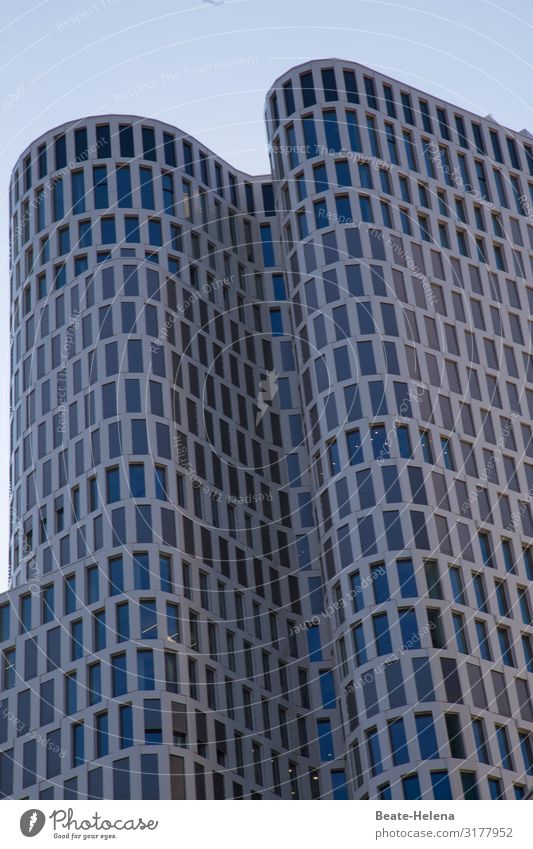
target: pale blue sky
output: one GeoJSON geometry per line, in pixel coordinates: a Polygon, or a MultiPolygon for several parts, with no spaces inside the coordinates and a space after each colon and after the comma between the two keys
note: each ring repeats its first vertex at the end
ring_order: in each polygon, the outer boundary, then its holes
{"type": "Polygon", "coordinates": [[[15,7],[4,3],[0,19],[0,50],[2,70],[0,184],[0,259],[3,284],[0,290],[0,512],[0,590],[7,585],[8,519],[8,468],[9,302],[7,228],[8,224],[7,189],[11,168],[22,149],[38,135],[65,121],[88,114],[123,113],[152,116],[176,125],[197,137],[237,167],[258,174],[268,170],[263,116],[264,95],[274,79],[289,67],[312,58],[335,57],[359,61],[480,114],[492,113],[498,121],[514,129],[533,128],[532,67],[533,5],[525,0],[507,0],[497,3],[486,0],[409,0],[326,0],[210,0],[19,0],[15,7]]]}

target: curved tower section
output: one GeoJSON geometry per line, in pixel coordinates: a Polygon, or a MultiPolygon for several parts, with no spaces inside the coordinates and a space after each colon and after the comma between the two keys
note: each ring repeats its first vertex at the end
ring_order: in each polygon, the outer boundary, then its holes
{"type": "Polygon", "coordinates": [[[244,176],[172,126],[132,116],[103,116],[62,125],[34,142],[21,156],[12,179],[12,486],[11,593],[0,607],[3,670],[0,790],[4,796],[43,798],[316,798],[333,792],[329,770],[321,780],[317,737],[306,724],[311,704],[309,667],[295,545],[309,514],[298,458],[301,447],[297,383],[290,338],[282,338],[279,301],[284,290],[270,180],[244,176]],[[281,437],[290,429],[294,436],[288,462],[281,437]],[[293,518],[292,504],[303,505],[293,518]]]}
{"type": "Polygon", "coordinates": [[[288,279],[320,549],[335,667],[352,789],[356,798],[522,798],[531,773],[531,515],[530,511],[532,394],[524,368],[529,369],[532,234],[525,191],[532,160],[530,138],[507,132],[493,121],[467,114],[359,65],[332,60],[304,64],[281,76],[267,97],[267,120],[284,260],[288,279]]]}

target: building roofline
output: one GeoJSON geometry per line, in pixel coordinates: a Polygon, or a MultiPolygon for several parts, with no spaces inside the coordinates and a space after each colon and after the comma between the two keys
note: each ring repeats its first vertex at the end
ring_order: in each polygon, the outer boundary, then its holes
{"type": "MultiPolygon", "coordinates": [[[[275,79],[265,95],[265,111],[272,93],[280,89],[282,81],[300,69],[321,66],[328,63],[343,65],[347,67],[355,67],[370,74],[378,74],[383,78],[419,96],[437,101],[454,112],[459,111],[472,119],[483,121],[528,143],[533,143],[533,137],[527,129],[516,130],[500,123],[491,115],[482,115],[465,108],[387,74],[377,68],[373,68],[356,61],[331,56],[308,60],[293,66],[286,70],[275,79]]],[[[96,121],[123,120],[137,124],[147,122],[156,123],[167,127],[178,135],[194,141],[202,146],[209,154],[225,163],[226,166],[250,181],[262,181],[271,179],[271,174],[251,174],[231,164],[221,155],[217,153],[194,136],[175,125],[154,117],[125,113],[111,112],[80,117],[63,122],[52,127],[31,141],[17,158],[10,172],[10,183],[17,167],[32,146],[37,144],[43,139],[61,130],[80,126],[88,120],[96,121]]]]}
{"type": "MultiPolygon", "coordinates": [[[[172,124],[158,118],[134,114],[108,112],[110,113],[92,114],[78,117],[60,123],[43,132],[28,143],[23,150],[17,157],[10,171],[9,184],[10,186],[15,171],[30,149],[52,135],[59,134],[60,131],[82,127],[87,121],[106,122],[113,120],[123,121],[137,125],[145,123],[158,124],[171,130],[179,138],[190,139],[202,147],[208,154],[224,163],[228,168],[252,182],[272,182],[272,174],[268,172],[257,174],[251,174],[233,165],[220,154],[216,152],[193,135],[172,124]]],[[[268,150],[266,143],[264,150],[268,150]]]]}
{"type": "Polygon", "coordinates": [[[529,142],[533,142],[533,138],[527,129],[517,130],[500,123],[491,114],[483,115],[458,105],[437,95],[408,83],[404,80],[394,77],[375,67],[372,67],[356,61],[332,56],[318,59],[311,59],[298,64],[279,75],[269,89],[266,96],[266,102],[273,91],[279,87],[280,81],[290,74],[302,68],[329,63],[337,63],[347,67],[354,66],[370,74],[378,74],[382,77],[423,97],[431,98],[456,111],[460,111],[473,118],[493,124],[497,128],[501,129],[521,138],[525,139],[529,142]]]}

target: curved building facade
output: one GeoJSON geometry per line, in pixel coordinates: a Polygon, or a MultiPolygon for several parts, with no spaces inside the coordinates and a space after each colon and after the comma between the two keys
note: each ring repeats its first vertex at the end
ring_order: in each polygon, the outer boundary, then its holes
{"type": "Polygon", "coordinates": [[[531,498],[533,483],[531,319],[533,312],[533,138],[472,115],[353,63],[330,60],[300,65],[277,80],[265,101],[272,174],[256,178],[235,170],[191,137],[166,124],[134,116],[101,116],[65,124],[38,139],[19,157],[11,184],[12,306],[12,479],[11,588],[0,602],[2,690],[0,706],[0,793],[6,798],[496,799],[525,797],[533,774],[531,683],[533,656],[530,583],[533,578],[531,498]]]}

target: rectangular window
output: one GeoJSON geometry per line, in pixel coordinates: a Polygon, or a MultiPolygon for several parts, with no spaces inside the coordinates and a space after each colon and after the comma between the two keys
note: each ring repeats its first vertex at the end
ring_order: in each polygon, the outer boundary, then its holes
{"type": "Polygon", "coordinates": [[[71,646],[70,657],[71,661],[77,660],[83,656],[83,623],[81,619],[72,622],[70,626],[71,646]]]}
{"type": "Polygon", "coordinates": [[[76,672],[72,672],[65,676],[64,680],[65,682],[65,715],[71,715],[77,711],[77,681],[76,672]]]}
{"type": "Polygon", "coordinates": [[[108,728],[108,715],[107,711],[95,715],[95,740],[96,758],[104,757],[109,751],[108,728]]]}
{"type": "Polygon", "coordinates": [[[101,675],[101,665],[99,661],[88,665],[88,679],[87,683],[88,689],[88,704],[93,705],[101,701],[102,696],[101,675]]]}
{"type": "Polygon", "coordinates": [[[508,734],[506,727],[502,726],[496,726],[496,735],[502,766],[505,769],[513,770],[514,768],[513,759],[511,753],[508,734]]]}
{"type": "Polygon", "coordinates": [[[150,649],[139,649],[137,652],[137,663],[138,685],[138,690],[153,690],[155,686],[154,679],[154,670],[153,651],[150,649]]]}
{"type": "MultiPolygon", "coordinates": [[[[42,624],[46,624],[54,619],[54,585],[51,584],[43,588],[42,595],[42,611],[41,620],[42,624]]],[[[0,623],[0,639],[7,639],[7,637],[2,637],[1,633],[2,629],[1,621],[0,623]]]]}
{"type": "Polygon", "coordinates": [[[422,760],[434,759],[440,757],[432,714],[419,714],[415,716],[415,721],[419,747],[422,760]]]}
{"type": "Polygon", "coordinates": [[[92,237],[91,222],[87,220],[88,221],[80,221],[78,225],[78,246],[81,248],[91,247],[92,243],[92,237]]]}
{"type": "Polygon", "coordinates": [[[64,191],[63,180],[59,179],[53,183],[52,192],[52,202],[53,220],[56,221],[61,220],[64,216],[64,191]]]}
{"type": "Polygon", "coordinates": [[[441,136],[448,141],[451,140],[451,137],[446,110],[440,107],[436,107],[436,112],[441,136]]]}
{"type": "Polygon", "coordinates": [[[270,311],[270,315],[271,331],[273,336],[275,337],[284,335],[283,324],[281,310],[278,308],[271,308],[270,311]]]}
{"type": "Polygon", "coordinates": [[[72,756],[71,763],[73,768],[77,767],[83,764],[85,760],[84,751],[84,723],[75,723],[72,727],[72,756]]]}
{"type": "Polygon", "coordinates": [[[378,733],[377,728],[372,728],[365,732],[369,762],[372,775],[375,776],[382,772],[382,764],[378,733]]]}
{"type": "Polygon", "coordinates": [[[398,575],[398,579],[401,597],[404,598],[417,597],[418,594],[414,569],[413,562],[411,559],[402,559],[396,561],[398,575]]]}
{"type": "Polygon", "coordinates": [[[47,153],[46,144],[44,144],[39,146],[37,150],[38,158],[38,174],[40,180],[45,177],[47,173],[47,153]]]}
{"type": "Polygon", "coordinates": [[[274,250],[270,223],[266,225],[261,225],[260,229],[261,241],[263,253],[263,260],[266,267],[270,267],[275,265],[274,250]]]}
{"type": "Polygon", "coordinates": [[[398,718],[388,721],[388,728],[390,744],[392,754],[393,764],[397,766],[409,761],[409,755],[403,719],[398,718]]]}
{"type": "Polygon", "coordinates": [[[418,171],[418,168],[416,156],[415,146],[413,141],[411,131],[405,130],[402,132],[407,161],[409,168],[414,171],[418,171]]]}
{"type": "Polygon", "coordinates": [[[144,469],[144,464],[140,463],[129,464],[129,485],[131,498],[146,498],[145,480],[144,469]]]}
{"type": "Polygon", "coordinates": [[[332,732],[331,731],[331,723],[329,719],[317,719],[317,732],[321,761],[334,760],[335,756],[334,753],[332,732]]]}
{"type": "Polygon", "coordinates": [[[477,620],[475,623],[476,632],[479,644],[480,651],[480,655],[483,659],[491,661],[492,659],[490,644],[488,636],[487,623],[483,620],[477,620]]]}
{"type": "Polygon", "coordinates": [[[142,136],[143,154],[143,158],[147,160],[156,161],[155,133],[153,128],[143,126],[141,132],[142,136]]]}
{"type": "Polygon", "coordinates": [[[65,578],[64,583],[64,611],[65,615],[74,612],[77,608],[76,583],[76,579],[75,575],[70,575],[65,578]]]}
{"type": "MultiPolygon", "coordinates": [[[[85,198],[84,175],[83,169],[82,170],[72,172],[71,177],[72,203],[72,213],[74,215],[85,212],[85,198]]],[[[43,205],[43,212],[44,210],[44,203],[43,205]]]]}
{"type": "Polygon", "coordinates": [[[154,600],[142,599],[140,601],[140,617],[141,639],[157,639],[157,626],[156,605],[154,600]]]}
{"type": "Polygon", "coordinates": [[[193,152],[192,145],[188,142],[184,140],[183,143],[183,157],[185,172],[194,178],[193,152]]]}
{"type": "Polygon", "coordinates": [[[373,223],[374,221],[371,198],[366,195],[360,195],[359,199],[361,214],[361,218],[363,222],[369,223],[373,223]]]}
{"type": "Polygon", "coordinates": [[[108,199],[107,169],[106,166],[93,166],[94,205],[96,209],[107,209],[109,204],[108,199]]]}
{"type": "Polygon", "coordinates": [[[346,92],[348,102],[355,103],[359,103],[359,99],[357,86],[355,73],[351,70],[344,70],[343,73],[344,81],[346,92]]]}
{"type": "Polygon", "coordinates": [[[121,555],[110,559],[108,564],[109,574],[109,593],[111,596],[119,594],[123,591],[124,587],[123,570],[123,564],[121,555]]]}
{"type": "Polygon", "coordinates": [[[7,690],[15,686],[15,661],[16,657],[15,652],[15,648],[4,650],[3,655],[3,689],[7,690]]]}
{"type": "Polygon", "coordinates": [[[481,763],[490,764],[490,756],[486,736],[484,721],[478,718],[472,720],[472,724],[474,737],[478,759],[481,763]]]}
{"type": "Polygon", "coordinates": [[[168,173],[162,173],[162,181],[163,199],[164,211],[168,214],[175,215],[175,211],[174,188],[172,175],[168,173]]]}
{"type": "Polygon", "coordinates": [[[106,470],[106,496],[108,504],[116,502],[120,500],[120,478],[119,467],[106,470]]]}
{"type": "Polygon", "coordinates": [[[375,459],[390,459],[390,454],[388,438],[385,426],[383,425],[373,425],[370,430],[370,440],[372,445],[373,455],[375,459]]]}
{"type": "Polygon", "coordinates": [[[366,662],[367,658],[363,626],[361,622],[358,622],[352,630],[352,635],[356,660],[358,665],[361,665],[366,662]]]}
{"type": "Polygon", "coordinates": [[[112,694],[114,698],[127,692],[127,677],[126,654],[113,655],[111,659],[112,675],[112,694]]]}
{"type": "Polygon", "coordinates": [[[172,134],[164,132],[163,135],[163,146],[164,150],[165,164],[171,167],[176,167],[177,161],[176,161],[175,138],[172,134]]]}
{"type": "Polygon", "coordinates": [[[482,532],[478,532],[478,537],[483,561],[484,565],[488,567],[495,568],[495,563],[494,565],[493,558],[492,547],[489,535],[487,532],[482,532]]]}
{"type": "Polygon", "coordinates": [[[450,753],[452,758],[463,759],[465,756],[465,752],[459,718],[458,714],[445,714],[445,720],[450,748],[450,753]]]}
{"type": "Polygon", "coordinates": [[[335,72],[333,68],[323,68],[321,71],[322,82],[324,93],[325,101],[336,101],[338,98],[336,81],[335,76],[335,72]]]}
{"type": "Polygon", "coordinates": [[[497,629],[497,635],[504,664],[508,666],[515,667],[515,665],[509,629],[508,628],[498,627],[497,629]]]}
{"type": "Polygon", "coordinates": [[[464,618],[462,614],[456,613],[452,613],[452,618],[455,634],[457,647],[458,651],[465,654],[469,653],[466,633],[465,628],[464,618]]]}
{"type": "Polygon", "coordinates": [[[108,216],[100,219],[101,227],[101,240],[102,244],[114,244],[116,241],[116,237],[115,216],[108,216]]]}
{"type": "Polygon", "coordinates": [[[119,134],[120,156],[125,157],[135,157],[133,127],[130,125],[125,125],[121,124],[119,127],[119,134]]]}
{"type": "Polygon", "coordinates": [[[406,776],[401,779],[404,798],[407,800],[415,800],[421,798],[421,792],[419,779],[416,773],[412,775],[406,776]]]}
{"type": "Polygon", "coordinates": [[[300,77],[301,87],[303,103],[304,107],[312,106],[316,103],[316,99],[313,78],[312,72],[311,71],[301,74],[300,77]]]}
{"type": "Polygon", "coordinates": [[[370,571],[370,575],[373,587],[375,603],[379,604],[386,601],[390,598],[389,588],[386,570],[384,564],[380,563],[371,567],[370,571]]]}
{"type": "Polygon", "coordinates": [[[377,99],[375,89],[374,79],[366,76],[364,78],[364,86],[367,99],[368,106],[372,109],[377,111],[378,107],[377,99]]]}
{"type": "Polygon", "coordinates": [[[129,620],[129,603],[126,601],[116,605],[116,634],[117,642],[123,642],[129,640],[130,635],[129,620]]]}
{"type": "Polygon", "coordinates": [[[453,596],[456,603],[464,605],[466,602],[464,592],[463,581],[459,567],[451,566],[449,569],[449,573],[453,596]]]}
{"type": "Polygon", "coordinates": [[[131,243],[135,244],[140,242],[139,224],[139,220],[137,216],[126,216],[124,221],[125,231],[125,239],[126,243],[131,243]]]}
{"type": "Polygon", "coordinates": [[[362,148],[357,115],[354,111],[346,111],[346,119],[351,151],[356,152],[361,152],[362,148]]]}
{"type": "Polygon", "coordinates": [[[392,645],[389,630],[387,614],[385,613],[375,614],[372,618],[375,641],[375,647],[377,656],[388,654],[392,652],[392,645]]]}
{"type": "Polygon", "coordinates": [[[146,590],[150,588],[150,580],[149,561],[148,554],[144,553],[134,553],[134,585],[136,589],[146,590]]]}
{"type": "Polygon", "coordinates": [[[401,92],[400,94],[404,115],[405,122],[413,125],[415,124],[414,115],[412,108],[411,101],[411,95],[407,92],[401,92]]]}
{"type": "Polygon", "coordinates": [[[420,635],[418,629],[416,613],[415,608],[405,608],[399,610],[399,616],[403,647],[407,649],[416,649],[420,647],[420,635]]]}
{"type": "Polygon", "coordinates": [[[400,457],[408,459],[412,458],[412,450],[410,440],[408,425],[396,425],[395,431],[398,443],[400,457]]]}
{"type": "Polygon", "coordinates": [[[152,175],[152,168],[141,166],[139,170],[140,174],[141,200],[141,206],[148,209],[155,209],[154,194],[152,175]]]}
{"type": "Polygon", "coordinates": [[[131,179],[130,167],[127,165],[119,165],[116,170],[117,195],[119,208],[131,208],[133,205],[131,179]]]}
{"type": "Polygon", "coordinates": [[[302,117],[302,125],[303,127],[306,155],[308,159],[318,155],[318,148],[316,130],[313,115],[306,115],[302,117]]]}
{"type": "Polygon", "coordinates": [[[177,642],[179,642],[180,638],[179,615],[179,609],[178,605],[168,602],[166,605],[167,629],[167,635],[170,640],[177,642]]]}
{"type": "Polygon", "coordinates": [[[111,158],[111,145],[110,128],[108,124],[103,125],[96,125],[97,158],[111,158]]]}
{"type": "Polygon", "coordinates": [[[322,115],[327,145],[329,152],[339,152],[341,149],[340,135],[336,112],[334,109],[323,111],[322,115]]]}
{"type": "Polygon", "coordinates": [[[133,728],[133,715],[132,706],[129,704],[119,706],[119,732],[120,748],[122,749],[130,747],[134,745],[133,728]]]}
{"type": "Polygon", "coordinates": [[[58,170],[66,167],[67,163],[66,141],[66,137],[63,133],[63,135],[56,137],[54,141],[55,155],[55,169],[58,170]]]}
{"type": "Polygon", "coordinates": [[[31,629],[32,625],[32,598],[31,594],[20,596],[19,607],[19,614],[20,634],[25,633],[31,629]]]}
{"type": "Polygon", "coordinates": [[[105,611],[103,610],[94,612],[93,617],[93,632],[94,652],[99,651],[105,648],[106,644],[106,634],[105,611]]]}
{"type": "Polygon", "coordinates": [[[420,431],[420,443],[423,457],[424,461],[433,464],[433,452],[432,447],[431,436],[428,431],[420,431]]]}

